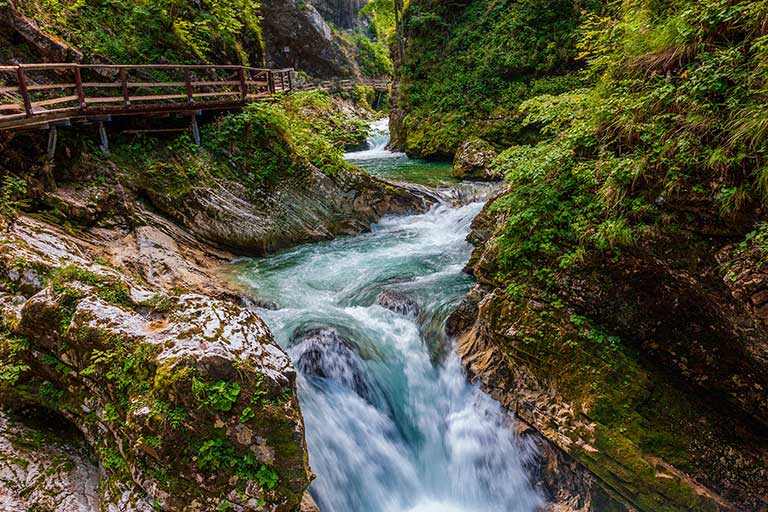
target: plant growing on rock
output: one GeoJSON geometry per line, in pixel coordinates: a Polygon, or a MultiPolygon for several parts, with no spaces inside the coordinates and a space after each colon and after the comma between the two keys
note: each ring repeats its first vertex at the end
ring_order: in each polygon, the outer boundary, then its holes
{"type": "Polygon", "coordinates": [[[159,295],[103,267],[79,263],[48,270],[49,279],[12,311],[0,342],[1,396],[4,403],[32,404],[56,411],[77,427],[93,446],[106,473],[101,491],[103,503],[113,503],[127,491],[165,510],[187,510],[193,501],[208,509],[231,506],[260,511],[268,502],[277,510],[293,510],[309,482],[297,401],[286,402],[279,410],[256,409],[239,399],[269,388],[278,394],[295,383],[287,356],[275,345],[261,319],[235,305],[188,293],[168,300],[133,298],[159,295]],[[146,304],[162,304],[167,327],[149,331],[146,304]],[[116,294],[104,290],[123,290],[116,294]]]}

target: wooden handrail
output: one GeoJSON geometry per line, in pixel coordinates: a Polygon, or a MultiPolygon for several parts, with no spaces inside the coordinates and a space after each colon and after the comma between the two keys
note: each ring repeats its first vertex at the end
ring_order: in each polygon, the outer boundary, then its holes
{"type": "Polygon", "coordinates": [[[16,129],[72,119],[116,115],[146,115],[158,113],[241,108],[247,103],[275,94],[300,89],[350,89],[361,82],[381,90],[389,87],[388,80],[330,81],[314,84],[296,84],[293,68],[271,69],[234,65],[197,64],[191,65],[157,64],[124,64],[33,63],[0,66],[0,129],[16,129]],[[52,72],[63,77],[59,83],[34,83],[34,72],[52,72]],[[9,74],[15,78],[15,85],[4,79],[9,74]],[[139,77],[130,77],[135,72],[139,77]]]}

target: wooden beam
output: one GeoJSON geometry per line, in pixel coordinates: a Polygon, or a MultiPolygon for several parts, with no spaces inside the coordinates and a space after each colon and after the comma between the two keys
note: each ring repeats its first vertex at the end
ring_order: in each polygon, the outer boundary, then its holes
{"type": "Polygon", "coordinates": [[[194,103],[194,94],[192,86],[191,77],[191,71],[187,69],[184,72],[185,82],[185,86],[187,97],[188,103],[194,103]]]}
{"type": "Polygon", "coordinates": [[[245,101],[248,95],[248,87],[246,81],[245,69],[241,67],[238,71],[240,86],[241,98],[245,101]]]}
{"type": "Polygon", "coordinates": [[[110,157],[109,143],[107,133],[103,122],[99,120],[98,125],[99,135],[101,144],[100,148],[105,157],[110,157]]]}
{"type": "Polygon", "coordinates": [[[48,142],[47,155],[49,161],[53,162],[55,155],[57,140],[57,127],[55,124],[50,126],[48,142]]]}

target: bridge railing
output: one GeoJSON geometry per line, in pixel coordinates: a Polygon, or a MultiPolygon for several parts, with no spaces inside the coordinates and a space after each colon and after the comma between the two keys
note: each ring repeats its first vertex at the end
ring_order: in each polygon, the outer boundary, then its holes
{"type": "Polygon", "coordinates": [[[352,80],[348,79],[342,80],[330,80],[318,82],[308,82],[294,86],[296,89],[303,90],[320,89],[330,91],[337,91],[350,90],[359,85],[366,85],[373,88],[378,91],[384,91],[388,90],[391,84],[391,80],[385,79],[372,79],[367,78],[360,80],[352,80]]]}
{"type": "Polygon", "coordinates": [[[168,65],[22,64],[13,66],[0,66],[0,126],[22,126],[46,120],[93,113],[114,113],[148,111],[172,107],[177,110],[192,109],[209,105],[240,104],[272,94],[293,89],[291,69],[272,70],[232,65],[168,65]]]}

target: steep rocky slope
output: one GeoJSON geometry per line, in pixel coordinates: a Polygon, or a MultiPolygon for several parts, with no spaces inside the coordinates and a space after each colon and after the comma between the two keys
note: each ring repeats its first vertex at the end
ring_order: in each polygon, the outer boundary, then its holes
{"type": "Polygon", "coordinates": [[[11,1],[0,7],[0,35],[10,42],[0,53],[2,61],[51,62],[69,61],[135,63],[189,62],[240,63],[254,66],[293,67],[317,78],[356,77],[365,69],[365,56],[339,30],[353,31],[362,28],[364,21],[358,14],[365,3],[355,0],[336,2],[297,2],[293,0],[268,0],[259,4],[241,0],[226,6],[215,2],[180,2],[173,0],[160,0],[152,2],[118,2],[103,6],[66,0],[32,0],[23,2],[11,1]],[[143,27],[139,32],[132,32],[126,27],[143,27]]]}

